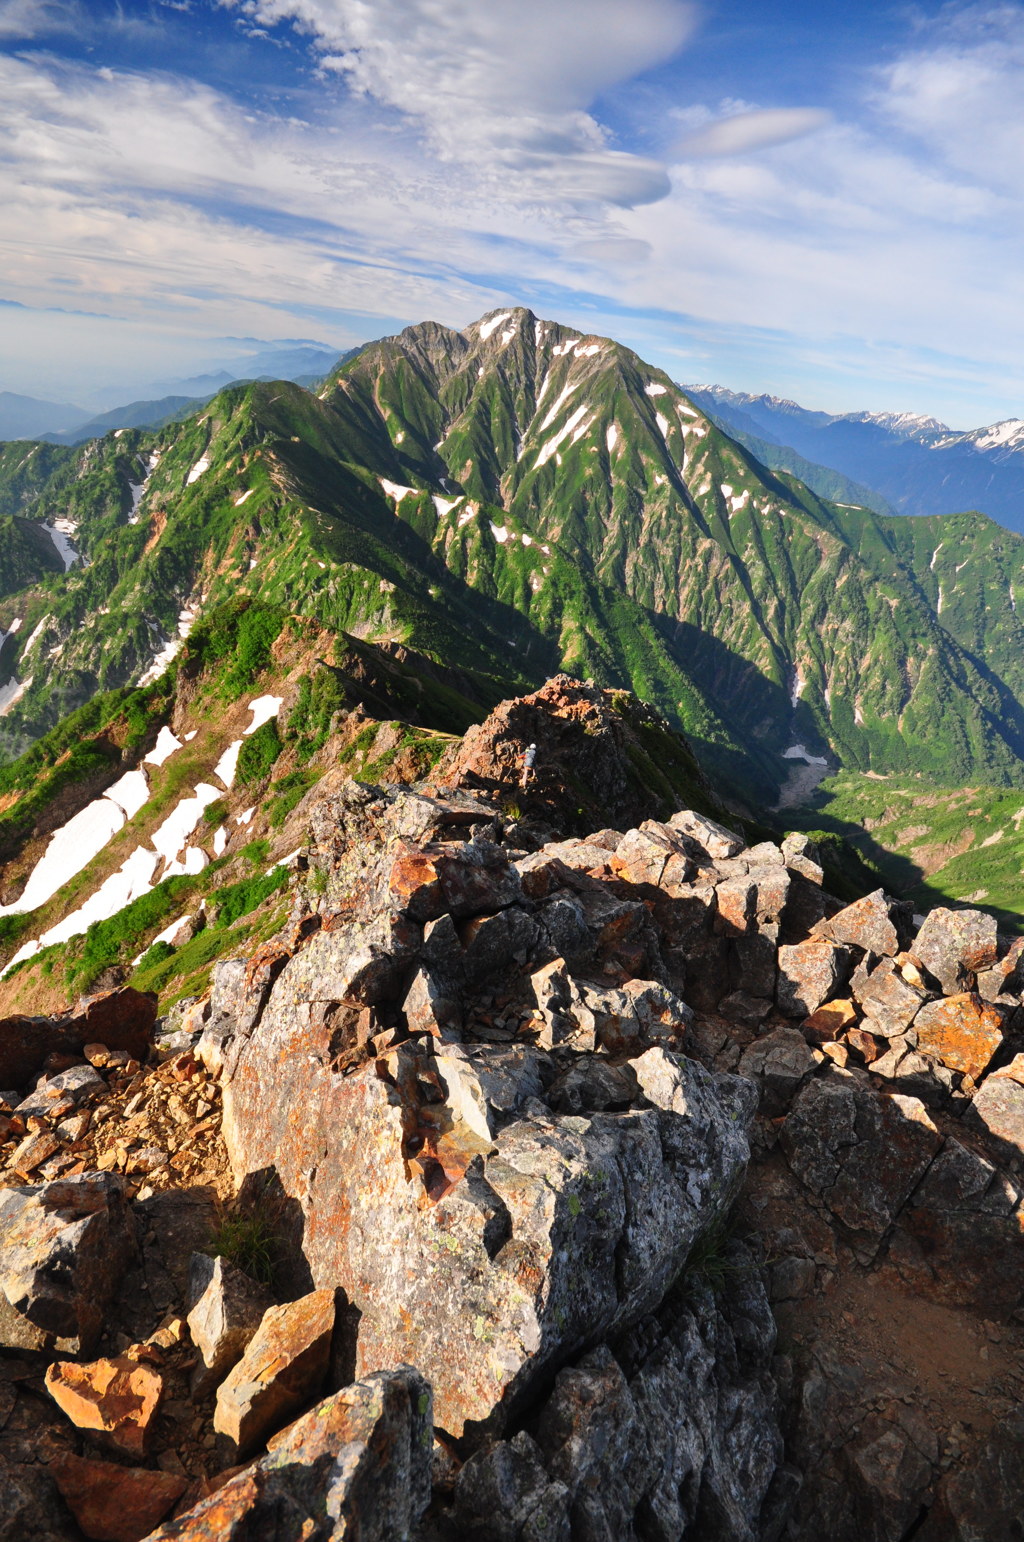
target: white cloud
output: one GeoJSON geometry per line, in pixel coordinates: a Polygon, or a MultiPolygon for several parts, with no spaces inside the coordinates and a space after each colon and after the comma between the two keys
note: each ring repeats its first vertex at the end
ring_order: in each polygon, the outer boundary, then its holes
{"type": "Polygon", "coordinates": [[[522,199],[532,182],[539,196],[627,205],[663,197],[668,187],[661,167],[646,158],[614,150],[602,125],[586,110],[600,93],[669,58],[685,41],[695,21],[695,6],[676,0],[502,0],[314,0],[223,0],[268,27],[290,19],[315,37],[324,68],[342,76],[352,89],[420,123],[433,149],[445,159],[511,175],[511,194],[522,199]]]}
{"type": "Polygon", "coordinates": [[[820,109],[809,108],[755,110],[735,114],[718,120],[681,141],[676,152],[684,158],[695,158],[739,155],[782,144],[813,132],[830,122],[830,114],[820,109]]]}

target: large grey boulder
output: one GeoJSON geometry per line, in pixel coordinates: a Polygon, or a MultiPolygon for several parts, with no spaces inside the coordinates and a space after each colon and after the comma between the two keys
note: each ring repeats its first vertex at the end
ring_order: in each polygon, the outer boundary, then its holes
{"type": "Polygon", "coordinates": [[[911,946],[913,956],[939,984],[944,994],[949,995],[972,989],[977,972],[987,970],[996,963],[1000,951],[995,916],[973,909],[955,910],[939,907],[929,913],[911,946]]]}
{"type": "Polygon", "coordinates": [[[316,1286],[342,1287],[360,1316],[356,1370],[414,1361],[434,1385],[437,1424],[454,1435],[481,1424],[498,1427],[565,1358],[625,1327],[658,1304],[680,1269],[696,1236],[730,1205],[748,1158],[746,1129],[757,1091],[743,1079],[709,1074],[696,1063],[654,1047],[629,1063],[642,1092],[631,1109],[557,1114],[534,1094],[517,1109],[502,1089],[511,1051],[483,1044],[449,1059],[445,1076],[426,1048],[408,1043],[348,1077],[331,1071],[328,1033],[285,987],[286,969],[225,1090],[224,1133],[236,1178],[272,1167],[301,1215],[302,1249],[316,1286]],[[458,1108],[452,1105],[447,1073],[461,1086],[458,1108]]]}
{"type": "Polygon", "coordinates": [[[88,1354],[102,1331],[105,1311],[137,1255],[136,1225],[126,1202],[122,1179],[110,1173],[90,1173],[0,1192],[0,1342],[4,1347],[88,1354]]]}
{"type": "Polygon", "coordinates": [[[431,1388],[413,1367],[402,1366],[367,1377],[323,1400],[269,1442],[268,1454],[229,1480],[191,1510],[152,1533],[147,1542],[248,1542],[257,1538],[275,1542],[338,1542],[347,1537],[363,1542],[407,1542],[430,1501],[432,1444],[431,1388]]]}

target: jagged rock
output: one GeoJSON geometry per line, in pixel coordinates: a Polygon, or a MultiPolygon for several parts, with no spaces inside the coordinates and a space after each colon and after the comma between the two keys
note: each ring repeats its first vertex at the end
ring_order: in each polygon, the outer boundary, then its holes
{"type": "Polygon", "coordinates": [[[745,875],[718,884],[715,889],[716,905],[715,930],[726,936],[735,937],[744,935],[753,927],[756,911],[757,889],[754,883],[745,875]]]}
{"type": "Polygon", "coordinates": [[[1020,1535],[1020,1478],[1024,1448],[1024,1416],[1018,1409],[996,1430],[972,1461],[945,1476],[939,1485],[935,1501],[915,1536],[918,1542],[1017,1542],[1020,1535]]]}
{"type": "Polygon", "coordinates": [[[593,954],[593,943],[585,920],[582,906],[577,898],[568,892],[554,893],[536,912],[536,918],[550,951],[574,967],[584,966],[593,954]]]}
{"type": "Polygon", "coordinates": [[[732,1021],[756,1031],[773,1010],[774,1002],[773,997],[761,997],[755,996],[744,990],[736,990],[721,999],[717,1006],[720,1015],[732,1021]]]}
{"type": "Polygon", "coordinates": [[[85,1535],[96,1542],[143,1542],[188,1488],[188,1479],[172,1473],[120,1466],[109,1462],[86,1459],[67,1452],[49,1463],[48,1470],[68,1506],[85,1535]]]}
{"type": "Polygon", "coordinates": [[[753,861],[754,852],[765,848],[753,848],[748,855],[750,859],[749,877],[755,888],[754,917],[757,930],[777,942],[779,925],[788,903],[792,881],[788,870],[782,863],[778,848],[772,846],[771,851],[778,854],[778,860],[758,864],[753,861]]]}
{"type": "Polygon", "coordinates": [[[908,921],[909,907],[888,897],[881,888],[850,904],[822,924],[819,929],[822,935],[837,943],[857,947],[868,953],[883,957],[895,957],[909,935],[908,921]]]}
{"type": "Polygon", "coordinates": [[[213,1427],[229,1441],[239,1458],[247,1456],[320,1390],[328,1368],[335,1317],[334,1289],[321,1289],[279,1307],[269,1307],[243,1354],[218,1389],[213,1427]]]}
{"type": "Polygon", "coordinates": [[[858,1027],[851,1027],[846,1030],[845,1039],[849,1046],[863,1060],[866,1065],[871,1065],[878,1060],[882,1050],[878,1040],[869,1030],[858,1027]]]}
{"type": "Polygon", "coordinates": [[[925,1004],[916,1014],[913,1024],[919,1051],[953,1070],[961,1071],[978,1080],[987,1068],[995,1052],[1003,1041],[1003,1019],[999,1009],[991,1006],[974,993],[964,993],[925,1004]]]}
{"type": "Polygon", "coordinates": [[[901,1211],[888,1253],[900,1277],[913,1288],[955,1306],[966,1306],[992,1317],[1008,1318],[1024,1297],[1024,1215],[1021,1187],[982,1156],[950,1137],[901,1211]]]}
{"type": "MultiPolygon", "coordinates": [[[[0,1454],[0,1539],[4,1542],[70,1542],[73,1523],[54,1483],[43,1466],[10,1460],[7,1456],[0,1454]]],[[[80,1542],[76,1534],[73,1542],[80,1542]]]]}
{"type": "Polygon", "coordinates": [[[1009,943],[999,960],[991,968],[977,971],[976,991],[985,1000],[993,1002],[1002,995],[1020,996],[1024,988],[1024,937],[1018,937],[1009,943]]]}
{"type": "Polygon", "coordinates": [[[854,1002],[848,999],[835,999],[824,1004],[801,1023],[801,1030],[810,1041],[817,1043],[837,1040],[842,1034],[850,1032],[859,1019],[854,1002]]]}
{"type": "Polygon", "coordinates": [[[522,891],[518,873],[501,850],[490,842],[471,841],[458,846],[436,845],[420,849],[401,849],[392,863],[389,880],[389,892],[392,903],[414,921],[424,922],[436,919],[446,912],[457,918],[493,912],[522,899],[522,891]]]}
{"type": "Polygon", "coordinates": [[[349,1537],[360,1542],[407,1542],[431,1498],[432,1411],[430,1386],[412,1367],[402,1366],[367,1377],[327,1398],[270,1441],[268,1455],[226,1483],[192,1509],[154,1533],[148,1542],[293,1542],[336,1542],[349,1537]]]}
{"type": "Polygon", "coordinates": [[[612,1108],[624,1109],[637,1101],[640,1095],[640,1088],[631,1065],[613,1065],[600,1056],[585,1056],[578,1059],[552,1083],[546,1094],[546,1099],[554,1111],[575,1114],[587,1113],[612,1108]]]}
{"type": "Polygon", "coordinates": [[[770,1366],[776,1330],[760,1278],[742,1246],[731,1243],[729,1283],[717,1298],[702,1287],[673,1292],[660,1310],[609,1347],[595,1348],[556,1376],[554,1388],[531,1425],[533,1439],[520,1435],[468,1460],[456,1481],[448,1535],[511,1542],[554,1535],[636,1542],[641,1538],[710,1535],[746,1542],[774,1533],[761,1531],[782,1452],[770,1366]]]}
{"type": "Polygon", "coordinates": [[[195,1254],[190,1262],[188,1326],[192,1339],[202,1358],[193,1375],[192,1394],[199,1397],[216,1385],[240,1358],[259,1327],[266,1312],[274,1303],[270,1291],[221,1257],[211,1258],[203,1254],[195,1254]]]}
{"type": "Polygon", "coordinates": [[[868,1020],[868,1030],[877,1036],[890,1039],[905,1032],[914,1021],[919,1010],[927,999],[924,992],[907,981],[893,959],[886,957],[870,972],[859,975],[855,987],[856,999],[868,1020]]]}
{"type": "Polygon", "coordinates": [[[15,1112],[26,1118],[30,1115],[47,1115],[57,1102],[69,1100],[75,1107],[99,1089],[106,1090],[106,1083],[91,1064],[85,1064],[72,1067],[41,1082],[32,1093],[17,1104],[15,1112]]]}
{"type": "Polygon", "coordinates": [[[812,1014],[835,993],[848,976],[849,954],[846,949],[826,940],[812,940],[805,943],[781,946],[778,950],[778,971],[777,999],[780,1010],[787,1016],[804,1018],[812,1014]]]}
{"type": "Polygon", "coordinates": [[[996,963],[999,951],[996,921],[993,916],[976,910],[951,910],[941,907],[929,912],[911,948],[912,956],[939,984],[946,995],[972,989],[976,972],[986,970],[996,963]]]}
{"type": "Polygon", "coordinates": [[[918,1099],[897,1095],[882,1099],[872,1091],[833,1072],[828,1077],[812,1080],[801,1090],[780,1131],[780,1144],[792,1171],[811,1192],[819,1196],[848,1231],[858,1256],[868,1262],[942,1144],[942,1138],[918,1099]]]}
{"type": "Polygon", "coordinates": [[[1007,1160],[1015,1160],[1024,1155],[1024,1055],[1018,1055],[1012,1064],[987,1076],[963,1115],[964,1123],[986,1134],[992,1142],[995,1150],[1007,1160]]]}
{"type": "Polygon", "coordinates": [[[672,865],[674,883],[685,883],[692,874],[693,866],[682,849],[681,843],[668,826],[646,820],[639,828],[628,831],[615,850],[613,868],[632,883],[658,885],[662,883],[667,868],[672,865]]]}
{"type": "Polygon", "coordinates": [[[522,960],[533,954],[538,942],[538,929],[536,921],[517,906],[511,906],[494,914],[475,917],[463,923],[460,929],[460,940],[463,946],[462,975],[469,989],[478,988],[502,974],[518,960],[522,960]]]}
{"type": "Polygon", "coordinates": [[[798,1089],[815,1073],[817,1062],[802,1033],[793,1028],[781,1028],[759,1039],[744,1052],[738,1067],[739,1073],[757,1083],[761,1094],[761,1111],[772,1118],[787,1110],[798,1089]]]}
{"type": "Polygon", "coordinates": [[[402,1006],[409,1032],[414,1034],[425,1033],[441,1041],[458,1039],[461,1034],[463,1016],[461,1004],[455,997],[453,989],[445,984],[429,969],[420,969],[414,976],[402,1006]]]}
{"type": "Polygon", "coordinates": [[[710,819],[691,810],[681,810],[672,815],[667,822],[671,828],[691,837],[714,859],[731,858],[743,850],[744,841],[732,831],[710,819]]]}
{"type": "Polygon", "coordinates": [[[736,991],[741,991],[753,996],[774,1000],[777,983],[777,940],[761,932],[755,932],[750,935],[733,938],[729,944],[730,962],[730,981],[736,991]]]}
{"type": "Polygon", "coordinates": [[[897,1542],[909,1534],[931,1498],[939,1454],[937,1438],[922,1411],[893,1396],[886,1380],[860,1361],[838,1356],[825,1344],[814,1346],[793,1414],[786,1450],[805,1473],[805,1481],[786,1534],[812,1542],[897,1542]]]}
{"type": "Polygon", "coordinates": [[[439,1080],[431,1058],[407,1045],[351,1077],[333,1078],[318,1046],[318,1031],[302,1025],[302,1009],[282,989],[283,975],[256,1035],[248,1042],[225,1094],[224,1131],[236,1177],[271,1167],[302,1212],[302,1248],[316,1284],[343,1287],[360,1316],[356,1370],[413,1358],[434,1385],[438,1424],[453,1435],[488,1420],[500,1425],[538,1378],[583,1346],[632,1321],[660,1300],[697,1234],[728,1204],[746,1161],[745,1127],[756,1092],[743,1079],[712,1077],[697,1065],[653,1048],[631,1063],[645,1099],[629,1112],[598,1112],[586,1117],[547,1115],[538,1102],[494,1137],[492,1150],[469,1153],[454,1141],[435,1090],[439,1080]],[[467,1300],[473,1302],[469,1330],[453,1341],[450,1322],[467,1320],[467,1300]],[[290,1051],[297,1030],[302,1032],[303,1057],[290,1051]],[[301,1127],[291,1115],[298,1105],[305,1111],[301,1127]],[[320,1153],[312,1171],[307,1152],[320,1153]]]}
{"type": "Polygon", "coordinates": [[[144,1060],[152,1042],[156,1016],[157,996],[126,988],[94,997],[80,1010],[60,1017],[48,1018],[16,1016],[0,1020],[0,1087],[23,1087],[43,1066],[49,1056],[56,1054],[80,1055],[86,1044],[99,1042],[111,1049],[123,1049],[136,1059],[144,1060]]]}
{"type": "Polygon", "coordinates": [[[562,958],[557,958],[530,974],[530,985],[537,1010],[545,1023],[539,1041],[544,1049],[581,1040],[578,1047],[592,1049],[594,1045],[592,1014],[589,1023],[580,1023],[577,1015],[570,1015],[570,1009],[578,998],[578,992],[562,958]]]}
{"type": "Polygon", "coordinates": [[[580,987],[582,1002],[592,1015],[596,1042],[610,1054],[635,1054],[659,1044],[669,1048],[681,1048],[688,1028],[693,1019],[693,1012],[686,1003],[658,981],[634,979],[626,981],[619,989],[606,989],[583,982],[580,987]]]}
{"type": "Polygon", "coordinates": [[[454,1491],[454,1518],[458,1535],[467,1542],[539,1542],[550,1537],[553,1542],[570,1542],[569,1493],[562,1482],[552,1482],[542,1463],[540,1451],[532,1438],[525,1431],[469,1457],[457,1476],[454,1491]]]}
{"type": "Polygon", "coordinates": [[[94,1432],[101,1443],[124,1455],[139,1458],[146,1454],[154,1422],[164,1391],[164,1377],[141,1357],[142,1350],[112,1358],[100,1359],[90,1363],[54,1362],[46,1372],[46,1389],[76,1427],[94,1432]]]}
{"type": "Polygon", "coordinates": [[[547,1055],[532,1046],[452,1045],[435,1053],[436,1069],[447,1090],[446,1106],[455,1122],[460,1121],[487,1146],[501,1127],[508,1123],[531,1098],[542,1098],[545,1086],[554,1079],[554,1069],[547,1055]]]}
{"type": "Polygon", "coordinates": [[[788,868],[797,873],[816,886],[820,886],[824,878],[818,847],[804,833],[796,832],[787,835],[781,845],[782,854],[788,868]]]}
{"type": "Polygon", "coordinates": [[[102,1329],[104,1312],[137,1253],[136,1227],[124,1196],[122,1179],[110,1174],[91,1173],[0,1192],[0,1343],[9,1348],[52,1349],[65,1353],[90,1353],[102,1329]]]}

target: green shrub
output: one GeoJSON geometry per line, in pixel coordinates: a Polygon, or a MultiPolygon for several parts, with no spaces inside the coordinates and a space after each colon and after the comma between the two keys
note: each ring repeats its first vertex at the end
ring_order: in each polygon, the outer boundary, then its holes
{"type": "Polygon", "coordinates": [[[278,828],[297,805],[308,790],[312,786],[319,780],[322,772],[304,768],[295,771],[274,782],[271,789],[275,794],[269,806],[268,820],[272,828],[278,828]]]}
{"type": "Polygon", "coordinates": [[[159,940],[152,944],[141,959],[138,966],[139,970],[146,970],[165,961],[174,956],[177,950],[165,940],[159,940]]]}
{"type": "Polygon", "coordinates": [[[218,798],[204,809],[202,818],[210,828],[218,827],[228,816],[228,806],[226,800],[222,798],[218,798]]]}
{"type": "Polygon", "coordinates": [[[278,865],[268,874],[262,877],[254,877],[223,888],[215,894],[216,910],[215,928],[222,929],[228,927],[263,903],[269,897],[280,889],[287,886],[289,876],[288,869],[278,865]]]}
{"type": "Polygon", "coordinates": [[[247,787],[259,783],[267,777],[283,748],[275,719],[271,719],[244,741],[238,757],[236,781],[240,786],[247,787]]]}

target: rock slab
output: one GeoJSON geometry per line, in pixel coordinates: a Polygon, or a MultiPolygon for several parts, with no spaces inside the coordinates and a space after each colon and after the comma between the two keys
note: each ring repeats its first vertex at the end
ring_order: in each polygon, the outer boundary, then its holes
{"type": "Polygon", "coordinates": [[[413,1368],[403,1366],[362,1379],[323,1401],[275,1438],[267,1455],[182,1516],[153,1533],[150,1542],[311,1542],[407,1542],[430,1500],[432,1465],[432,1405],[429,1385],[413,1368]]]}
{"type": "Polygon", "coordinates": [[[213,1427],[230,1441],[239,1457],[250,1454],[321,1389],[328,1367],[335,1316],[335,1296],[332,1288],[314,1291],[296,1301],[268,1309],[238,1363],[218,1389],[213,1427]]]}

